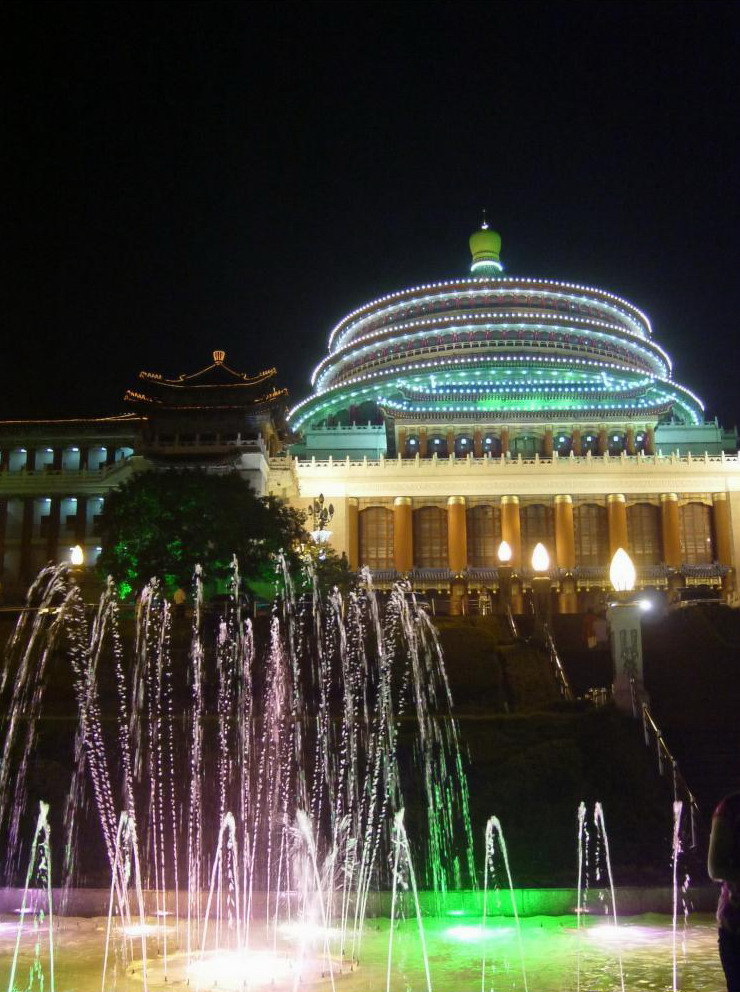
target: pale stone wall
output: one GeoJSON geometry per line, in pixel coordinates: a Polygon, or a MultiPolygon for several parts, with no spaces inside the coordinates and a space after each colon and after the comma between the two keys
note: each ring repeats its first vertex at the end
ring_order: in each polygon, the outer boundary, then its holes
{"type": "Polygon", "coordinates": [[[465,497],[468,502],[516,495],[522,503],[536,499],[555,502],[555,497],[597,498],[606,502],[609,495],[622,493],[626,506],[639,499],[659,504],[664,494],[675,494],[678,505],[692,499],[712,504],[712,493],[728,493],[733,567],[740,563],[740,458],[736,456],[595,456],[542,459],[500,458],[428,458],[361,460],[342,459],[282,461],[271,478],[271,490],[280,477],[280,490],[293,505],[307,509],[320,494],[335,505],[331,542],[337,552],[349,554],[349,498],[359,500],[360,507],[376,502],[388,505],[398,498],[411,499],[416,506],[429,502],[448,501],[450,497],[465,497]],[[285,473],[290,473],[292,485],[285,485],[285,473]]]}

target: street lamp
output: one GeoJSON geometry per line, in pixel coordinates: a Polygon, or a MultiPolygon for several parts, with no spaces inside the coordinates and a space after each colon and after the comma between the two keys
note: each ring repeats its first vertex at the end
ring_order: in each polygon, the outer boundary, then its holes
{"type": "Polygon", "coordinates": [[[643,680],[643,666],[640,615],[643,607],[629,595],[635,590],[636,571],[630,556],[620,547],[613,556],[609,571],[610,581],[617,596],[617,601],[610,604],[606,612],[610,630],[610,644],[614,675],[613,690],[614,701],[618,708],[636,715],[635,709],[637,700],[643,701],[647,700],[643,680]]]}
{"type": "Polygon", "coordinates": [[[549,572],[550,558],[546,548],[542,543],[538,543],[534,548],[531,559],[531,563],[534,574],[532,580],[532,586],[535,614],[538,623],[544,625],[549,618],[550,610],[551,586],[549,572]]]}
{"type": "Polygon", "coordinates": [[[513,554],[511,547],[506,540],[502,540],[499,546],[497,554],[499,561],[498,574],[499,596],[499,601],[498,605],[500,613],[506,613],[511,604],[512,582],[512,570],[511,561],[513,554]]]}
{"type": "Polygon", "coordinates": [[[84,553],[82,548],[79,544],[70,549],[70,562],[72,566],[79,567],[84,566],[84,553]]]}
{"type": "Polygon", "coordinates": [[[334,516],[334,508],[332,503],[326,504],[323,493],[320,493],[317,499],[314,499],[310,511],[314,524],[314,529],[310,532],[314,542],[318,545],[327,544],[333,532],[327,528],[334,516]]]}
{"type": "Polygon", "coordinates": [[[623,594],[634,590],[636,579],[636,571],[633,563],[627,552],[623,548],[618,548],[613,557],[610,566],[609,573],[610,581],[614,590],[618,593],[623,594]]]}

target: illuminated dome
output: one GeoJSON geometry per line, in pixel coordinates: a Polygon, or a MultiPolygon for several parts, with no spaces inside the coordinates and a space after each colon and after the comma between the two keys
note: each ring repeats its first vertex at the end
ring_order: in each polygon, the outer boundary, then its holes
{"type": "Polygon", "coordinates": [[[330,333],[328,353],[313,372],[313,393],[294,408],[289,417],[295,429],[367,422],[373,415],[415,429],[413,425],[483,425],[484,431],[502,424],[562,427],[631,424],[647,430],[666,418],[688,425],[703,423],[701,401],[671,377],[671,359],[653,339],[649,319],[637,307],[610,292],[578,284],[504,275],[499,257],[501,238],[485,224],[471,236],[471,276],[409,288],[371,301],[344,317],[330,333]]]}

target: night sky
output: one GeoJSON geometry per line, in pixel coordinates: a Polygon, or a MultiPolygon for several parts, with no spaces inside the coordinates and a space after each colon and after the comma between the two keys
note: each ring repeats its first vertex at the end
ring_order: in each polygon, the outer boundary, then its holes
{"type": "Polygon", "coordinates": [[[675,377],[698,393],[727,427],[740,421],[738,312],[740,308],[740,6],[714,3],[414,3],[406,4],[30,3],[1,5],[0,143],[2,379],[0,418],[117,414],[140,368],[174,375],[207,365],[213,348],[224,348],[231,367],[251,373],[275,365],[294,402],[307,395],[310,372],[325,352],[329,329],[349,310],[387,291],[468,272],[468,240],[484,208],[503,239],[502,257],[509,274],[555,277],[592,284],[623,295],[649,313],[658,342],[673,356],[675,377]]]}

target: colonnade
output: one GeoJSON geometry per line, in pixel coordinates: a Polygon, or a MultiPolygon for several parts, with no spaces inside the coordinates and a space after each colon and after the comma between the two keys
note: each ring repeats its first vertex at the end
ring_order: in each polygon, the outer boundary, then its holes
{"type": "Polygon", "coordinates": [[[43,562],[67,559],[66,546],[83,545],[95,536],[97,515],[102,505],[102,498],[98,496],[79,495],[75,497],[57,496],[42,498],[31,496],[0,498],[0,553],[1,577],[7,573],[12,581],[27,582],[43,562]],[[65,502],[72,511],[62,520],[62,512],[65,502]],[[5,569],[7,554],[13,559],[13,567],[5,569]],[[12,505],[14,513],[8,513],[12,505]]]}
{"type": "Polygon", "coordinates": [[[100,470],[111,466],[124,455],[133,451],[131,446],[97,444],[87,445],[83,444],[74,446],[6,447],[0,448],[0,471],[17,471],[34,472],[47,470],[51,472],[100,470]]]}
{"type": "MultiPolygon", "coordinates": [[[[576,548],[573,497],[567,493],[554,496],[554,550],[553,565],[568,572],[576,568],[576,548]]],[[[467,499],[463,496],[450,496],[447,501],[447,566],[456,575],[468,567],[467,522],[467,499]]],[[[414,566],[413,523],[413,502],[411,497],[399,496],[394,499],[393,508],[394,535],[393,556],[395,570],[402,574],[410,573],[414,566]]],[[[661,493],[660,497],[661,529],[664,565],[676,568],[682,564],[679,501],[678,493],[661,493]]],[[[501,523],[501,537],[512,549],[511,565],[515,568],[530,565],[522,559],[522,541],[519,496],[503,495],[500,501],[501,523]]],[[[715,554],[716,561],[722,565],[732,566],[732,549],[729,501],[724,491],[712,495],[715,554]]],[[[606,497],[609,549],[610,557],[619,547],[628,548],[627,504],[625,494],[613,493],[606,497]]],[[[347,553],[351,568],[360,566],[359,521],[359,500],[349,497],[347,517],[347,553]]]]}
{"type": "Polygon", "coordinates": [[[549,427],[536,432],[509,426],[430,429],[426,427],[399,427],[397,433],[397,449],[402,457],[430,457],[435,453],[469,455],[479,458],[489,454],[506,456],[519,453],[521,441],[536,442],[537,454],[550,459],[555,452],[583,456],[590,452],[596,456],[624,451],[630,457],[642,451],[647,455],[654,455],[655,447],[654,427],[650,426],[640,429],[629,426],[614,429],[602,424],[591,428],[570,428],[562,431],[549,427]]]}

